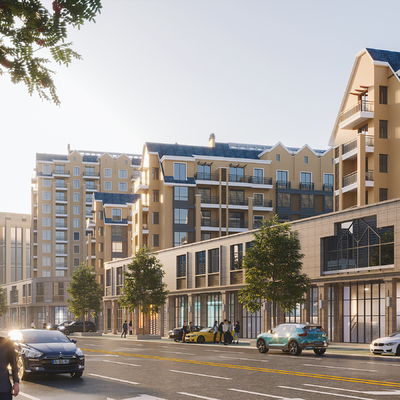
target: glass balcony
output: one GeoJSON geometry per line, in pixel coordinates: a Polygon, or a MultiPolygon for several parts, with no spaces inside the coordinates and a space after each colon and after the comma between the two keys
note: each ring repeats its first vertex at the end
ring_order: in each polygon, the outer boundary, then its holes
{"type": "Polygon", "coordinates": [[[374,103],[369,101],[361,100],[354,105],[341,113],[339,117],[339,129],[352,129],[356,126],[359,125],[369,119],[374,118],[374,103]]]}

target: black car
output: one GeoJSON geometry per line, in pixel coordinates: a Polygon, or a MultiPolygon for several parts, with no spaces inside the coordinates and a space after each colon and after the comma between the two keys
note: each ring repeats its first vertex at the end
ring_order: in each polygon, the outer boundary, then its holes
{"type": "Polygon", "coordinates": [[[83,321],[74,321],[70,323],[58,326],[58,330],[66,335],[69,335],[70,333],[79,332],[97,332],[97,326],[91,321],[85,321],[85,331],[84,328],[83,321]]]}
{"type": "MultiPolygon", "coordinates": [[[[178,327],[171,330],[169,332],[168,338],[173,339],[177,342],[182,341],[183,327],[178,327]]],[[[201,326],[193,326],[193,332],[197,332],[204,328],[201,326]]],[[[189,333],[189,326],[187,326],[187,333],[189,333]]]]}
{"type": "Polygon", "coordinates": [[[81,349],[76,346],[76,340],[67,338],[62,332],[40,329],[28,329],[24,330],[15,330],[9,333],[9,339],[13,341],[16,354],[19,380],[25,379],[32,374],[53,374],[68,373],[74,378],[78,378],[82,376],[84,369],[84,355],[81,349]]]}
{"type": "Polygon", "coordinates": [[[70,324],[72,321],[63,321],[63,322],[59,324],[55,324],[53,325],[47,324],[47,328],[45,329],[56,330],[57,330],[59,326],[66,325],[70,324]]]}

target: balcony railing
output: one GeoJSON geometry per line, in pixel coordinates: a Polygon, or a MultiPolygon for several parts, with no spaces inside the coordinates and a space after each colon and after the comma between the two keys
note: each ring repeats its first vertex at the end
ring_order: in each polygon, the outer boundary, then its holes
{"type": "Polygon", "coordinates": [[[219,196],[201,196],[201,203],[214,204],[219,204],[219,196]]]}
{"type": "Polygon", "coordinates": [[[70,171],[69,171],[62,169],[55,169],[53,172],[54,175],[68,175],[68,176],[70,175],[70,171]]]}
{"type": "Polygon", "coordinates": [[[95,177],[99,177],[101,173],[97,172],[84,171],[82,174],[83,178],[87,177],[88,178],[95,177]]]}
{"type": "Polygon", "coordinates": [[[276,188],[281,189],[289,189],[291,188],[291,184],[290,181],[277,181],[276,184],[276,188]]]}
{"type": "Polygon", "coordinates": [[[333,191],[333,185],[331,184],[324,184],[323,186],[323,190],[326,191],[333,191]]]}
{"type": "Polygon", "coordinates": [[[349,174],[344,177],[343,178],[343,187],[345,187],[357,182],[357,172],[352,172],[354,173],[349,174]]]}
{"type": "Polygon", "coordinates": [[[357,148],[357,139],[355,139],[345,144],[343,144],[343,154],[345,154],[351,151],[356,148],[357,148]]]}
{"type": "Polygon", "coordinates": [[[234,220],[229,220],[229,228],[238,228],[247,229],[248,227],[248,221],[234,220]]]}
{"type": "Polygon", "coordinates": [[[253,203],[253,207],[272,207],[272,200],[265,200],[261,201],[254,201],[253,203]]]}
{"type": "Polygon", "coordinates": [[[361,100],[355,104],[355,105],[344,111],[340,114],[339,120],[339,124],[343,122],[349,118],[353,117],[356,113],[361,112],[374,112],[374,103],[369,101],[361,100]]]}
{"type": "Polygon", "coordinates": [[[242,176],[238,175],[230,174],[229,177],[229,182],[246,183],[254,184],[267,185],[272,185],[272,178],[266,177],[261,177],[249,175],[242,176]]]}
{"type": "Polygon", "coordinates": [[[205,173],[201,172],[199,173],[195,173],[194,176],[195,180],[216,181],[219,181],[219,174],[217,173],[205,173]]]}
{"type": "Polygon", "coordinates": [[[365,136],[366,146],[373,147],[374,147],[374,136],[370,135],[367,135],[365,136]]]}
{"type": "Polygon", "coordinates": [[[374,171],[372,170],[373,171],[369,171],[365,172],[365,180],[368,181],[374,181],[374,171]]]}
{"type": "Polygon", "coordinates": [[[247,206],[248,204],[248,199],[241,199],[233,198],[229,198],[228,203],[230,205],[242,205],[247,206]]]}
{"type": "Polygon", "coordinates": [[[304,183],[306,182],[301,182],[299,186],[300,190],[314,190],[314,183],[310,182],[304,183]]]}
{"type": "Polygon", "coordinates": [[[201,221],[201,226],[208,227],[219,227],[219,220],[217,219],[202,218],[201,221]]]}

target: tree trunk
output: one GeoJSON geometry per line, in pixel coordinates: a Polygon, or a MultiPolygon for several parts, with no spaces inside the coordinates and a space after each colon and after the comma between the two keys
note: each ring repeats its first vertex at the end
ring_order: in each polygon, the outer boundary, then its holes
{"type": "Polygon", "coordinates": [[[85,325],[86,320],[86,316],[84,313],[84,317],[83,315],[84,319],[83,323],[84,321],[83,326],[83,331],[85,334],[85,330],[86,326],[85,327],[86,323],[85,325]]]}

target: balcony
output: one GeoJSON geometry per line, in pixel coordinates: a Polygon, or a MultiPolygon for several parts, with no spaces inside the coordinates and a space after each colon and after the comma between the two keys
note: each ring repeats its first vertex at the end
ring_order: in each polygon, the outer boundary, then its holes
{"type": "Polygon", "coordinates": [[[228,201],[229,206],[230,205],[237,206],[248,206],[248,199],[239,199],[230,197],[228,201]]]}
{"type": "Polygon", "coordinates": [[[272,208],[272,200],[265,200],[261,201],[254,201],[253,204],[253,208],[272,208]]]}
{"type": "Polygon", "coordinates": [[[302,190],[314,190],[314,183],[310,182],[301,182],[299,186],[299,189],[302,190]]]}
{"type": "Polygon", "coordinates": [[[219,174],[217,173],[203,173],[199,172],[201,173],[196,173],[195,172],[194,177],[196,181],[219,181],[219,174]]]}
{"type": "Polygon", "coordinates": [[[255,185],[271,186],[272,189],[272,178],[264,177],[260,177],[256,176],[248,175],[243,176],[230,174],[229,177],[229,182],[232,183],[244,183],[248,184],[255,185]]]}
{"type": "Polygon", "coordinates": [[[146,178],[140,177],[141,178],[137,178],[134,183],[134,194],[143,194],[147,192],[149,188],[149,184],[146,178]]]}
{"type": "Polygon", "coordinates": [[[207,227],[218,228],[219,226],[219,220],[217,219],[202,218],[201,221],[201,226],[203,227],[207,227]]]}
{"type": "Polygon", "coordinates": [[[369,101],[359,100],[355,105],[344,111],[340,114],[339,119],[339,129],[352,129],[356,126],[361,124],[369,119],[374,118],[374,103],[369,101]]]}
{"type": "Polygon", "coordinates": [[[276,188],[279,189],[289,189],[291,188],[291,184],[290,181],[277,181],[276,184],[276,188]]]}
{"type": "Polygon", "coordinates": [[[201,204],[219,204],[219,196],[201,196],[201,204]]]}
{"type": "Polygon", "coordinates": [[[64,177],[68,177],[70,176],[70,172],[63,169],[58,169],[56,168],[53,172],[53,176],[64,177]]]}
{"type": "Polygon", "coordinates": [[[357,176],[358,176],[357,172],[353,172],[343,177],[342,181],[342,185],[343,189],[342,188],[343,193],[346,192],[355,191],[357,188],[357,176]]]}
{"type": "Polygon", "coordinates": [[[229,220],[229,228],[236,229],[241,229],[239,230],[248,229],[248,221],[238,220],[229,220]]]}
{"type": "Polygon", "coordinates": [[[97,172],[84,171],[82,174],[83,179],[100,179],[100,174],[101,173],[97,172]]]}

